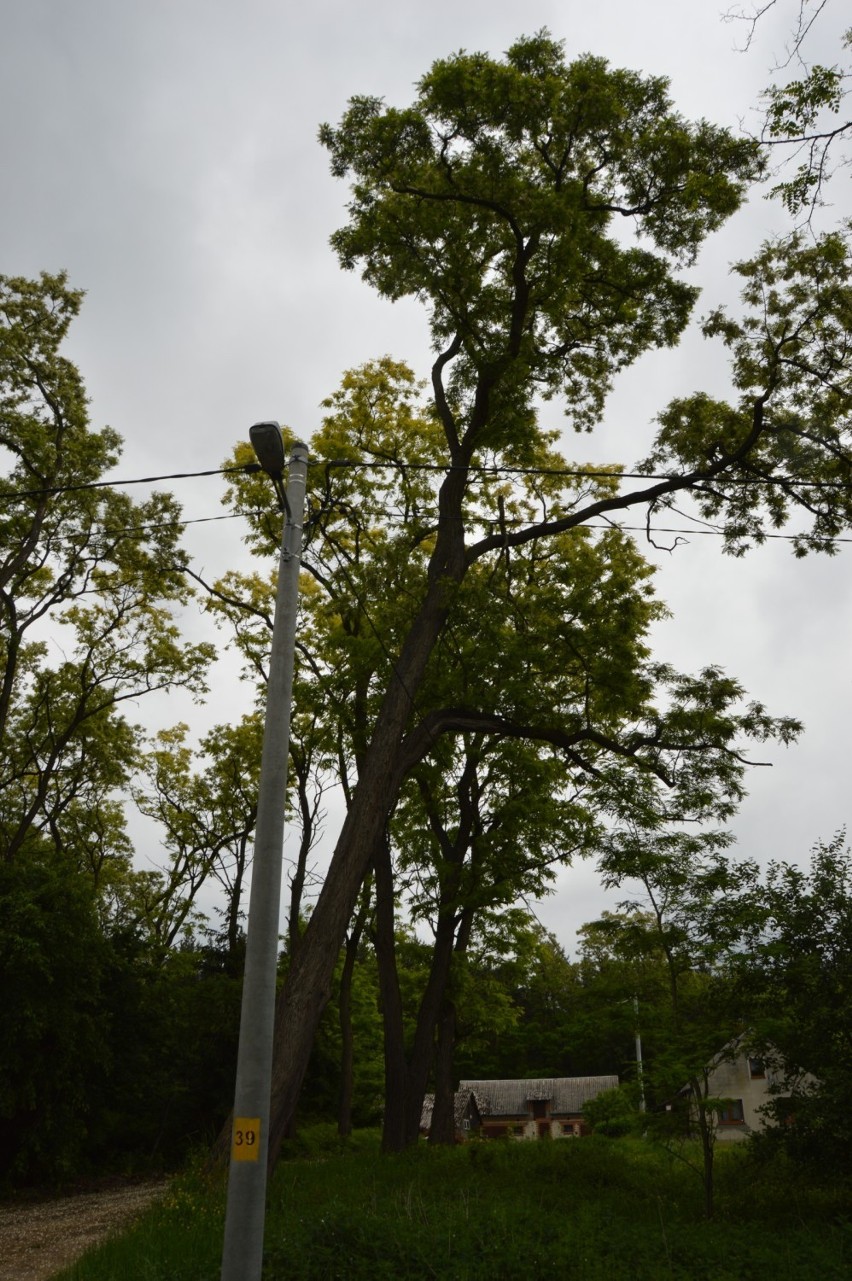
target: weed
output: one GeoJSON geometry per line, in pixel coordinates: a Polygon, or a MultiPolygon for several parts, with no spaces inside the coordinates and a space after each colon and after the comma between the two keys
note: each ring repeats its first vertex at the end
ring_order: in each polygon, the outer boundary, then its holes
{"type": "MultiPolygon", "coordinates": [[[[764,1166],[761,1180],[747,1151],[725,1153],[719,1163],[719,1222],[703,1223],[700,1190],[689,1172],[640,1139],[479,1145],[445,1150],[422,1146],[397,1156],[381,1156],[373,1136],[343,1145],[326,1128],[303,1136],[301,1158],[293,1150],[271,1183],[267,1216],[264,1281],[525,1281],[756,1281],[772,1274],[776,1281],[845,1281],[852,1233],[840,1209],[850,1190],[816,1186],[783,1160],[764,1166]]],[[[56,1281],[215,1281],[219,1274],[224,1202],[223,1187],[189,1174],[123,1238],[99,1249],[56,1281]]]]}

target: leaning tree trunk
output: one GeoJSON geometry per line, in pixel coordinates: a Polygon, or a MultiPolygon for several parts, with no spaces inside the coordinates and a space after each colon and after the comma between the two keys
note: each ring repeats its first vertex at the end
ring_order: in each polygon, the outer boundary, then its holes
{"type": "MultiPolygon", "coordinates": [[[[317,903],[306,928],[277,1001],[268,1152],[270,1167],[274,1166],[290,1119],[294,1115],[321,1014],[330,995],[334,969],[356,901],[397,797],[406,768],[401,747],[431,654],[445,624],[454,595],[467,570],[461,514],[469,459],[475,444],[475,430],[469,430],[470,440],[453,448],[455,467],[442,483],[439,498],[439,533],[430,562],[425,597],[404,641],[363,758],[358,781],[317,903]]],[[[231,1123],[220,1133],[210,1159],[228,1159],[231,1123]]]]}
{"type": "Polygon", "coordinates": [[[386,823],[396,801],[407,766],[402,753],[403,740],[430,656],[446,621],[455,593],[467,570],[461,514],[467,472],[462,465],[443,480],[439,500],[439,533],[429,567],[427,588],[422,604],[406,636],[363,759],[356,788],[319,897],[278,1000],[274,1048],[269,1144],[269,1166],[275,1164],[288,1121],[295,1111],[319,1020],[329,996],[335,963],[360,889],[384,834],[386,823]]]}
{"type": "Polygon", "coordinates": [[[412,692],[419,688],[428,659],[445,619],[447,586],[435,583],[407,639],[397,667],[398,678],[391,681],[364,761],[364,765],[318,900],[278,999],[274,1052],[269,1141],[269,1162],[274,1165],[290,1118],[295,1111],[319,1020],[330,995],[334,967],[356,900],[397,797],[404,770],[400,749],[410,713],[412,692]]]}

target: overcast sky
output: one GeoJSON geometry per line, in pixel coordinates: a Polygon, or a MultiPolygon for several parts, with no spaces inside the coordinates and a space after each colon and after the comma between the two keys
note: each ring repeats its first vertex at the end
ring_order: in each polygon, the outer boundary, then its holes
{"type": "MultiPolygon", "coordinates": [[[[712,0],[605,0],[517,5],[503,0],[374,0],[370,3],[318,0],[307,6],[268,0],[1,0],[0,99],[3,195],[0,205],[0,273],[25,276],[64,268],[88,296],[68,347],[88,383],[93,424],[114,426],[126,440],[121,477],[217,467],[255,420],[275,417],[309,437],[319,424],[319,402],[335,388],[343,370],[388,352],[427,372],[429,352],[424,315],[414,303],[389,305],[338,266],[327,237],[345,219],[346,187],[332,178],[315,134],[321,121],[337,122],[351,94],[376,94],[402,106],[433,60],[464,47],[500,55],[516,37],[547,26],[573,56],[588,51],[635,70],[670,76],[674,103],[685,115],[757,129],[757,97],[787,41],[798,0],[782,0],[765,15],[749,53],[740,52],[746,27],[721,21],[724,5],[712,0]]],[[[800,716],[808,731],[799,746],[755,753],[773,767],[756,770],[736,829],[744,855],[803,861],[815,840],[829,837],[849,820],[847,744],[852,698],[848,653],[852,606],[850,554],[796,562],[785,543],[772,543],[738,562],[722,556],[718,539],[695,536],[671,553],[648,552],[660,566],[657,589],[674,614],[654,634],[658,654],[687,670],[718,662],[775,712],[800,716]]],[[[725,394],[725,365],[721,353],[692,333],[676,351],[652,355],[620,380],[600,431],[590,438],[565,437],[565,452],[577,460],[633,463],[647,451],[655,414],[671,397],[700,388],[725,394]]],[[[693,275],[705,290],[697,314],[737,294],[727,266],[784,225],[783,214],[759,196],[709,243],[693,275]]],[[[575,928],[605,907],[590,866],[566,870],[557,896],[540,907],[541,918],[571,948],[575,928]]],[[[210,577],[243,562],[238,521],[188,527],[187,542],[210,577]]],[[[221,482],[213,478],[173,485],[190,520],[219,513],[221,482]]],[[[226,663],[216,678],[215,709],[200,715],[199,726],[242,711],[247,696],[226,663]]],[[[817,60],[837,61],[844,5],[830,0],[810,50],[817,60]]],[[[849,206],[849,182],[836,187],[829,221],[849,206]]],[[[156,715],[177,720],[192,713],[176,699],[156,715]]]]}

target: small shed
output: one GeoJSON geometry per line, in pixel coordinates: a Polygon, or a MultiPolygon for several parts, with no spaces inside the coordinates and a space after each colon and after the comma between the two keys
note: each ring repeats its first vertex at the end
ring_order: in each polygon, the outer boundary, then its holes
{"type": "MultiPolygon", "coordinates": [[[[480,1133],[481,1115],[479,1104],[475,1095],[472,1091],[461,1088],[454,1093],[454,1136],[456,1142],[464,1142],[480,1133]]],[[[420,1134],[428,1136],[430,1132],[435,1099],[434,1094],[425,1094],[420,1124],[420,1134]]]]}

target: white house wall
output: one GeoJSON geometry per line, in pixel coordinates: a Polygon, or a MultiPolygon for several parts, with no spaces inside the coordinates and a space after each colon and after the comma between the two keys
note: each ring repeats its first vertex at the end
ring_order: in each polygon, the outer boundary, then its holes
{"type": "Polygon", "coordinates": [[[722,1098],[742,1101],[743,1121],[731,1123],[720,1120],[717,1125],[716,1138],[720,1141],[736,1141],[745,1138],[750,1134],[765,1128],[766,1119],[759,1111],[770,1099],[769,1089],[771,1082],[771,1074],[768,1069],[764,1077],[752,1077],[748,1057],[743,1055],[735,1059],[721,1062],[711,1073],[709,1079],[709,1097],[722,1098]]]}

